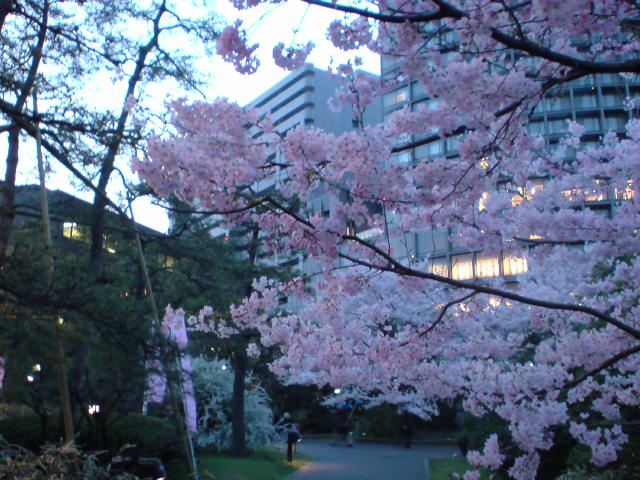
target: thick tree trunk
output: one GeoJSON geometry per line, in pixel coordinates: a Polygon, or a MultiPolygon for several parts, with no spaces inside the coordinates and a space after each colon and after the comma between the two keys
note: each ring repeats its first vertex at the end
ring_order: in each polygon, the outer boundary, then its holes
{"type": "Polygon", "coordinates": [[[2,264],[6,254],[11,235],[14,217],[15,217],[14,209],[16,185],[16,176],[19,159],[19,129],[16,128],[9,131],[8,148],[4,181],[0,186],[0,264],[2,264]]]}
{"type": "MultiPolygon", "coordinates": [[[[4,182],[0,188],[0,266],[3,262],[11,235],[14,218],[15,188],[16,175],[19,159],[20,128],[16,127],[9,131],[8,148],[4,182]]],[[[38,71],[43,54],[48,24],[49,2],[45,1],[43,5],[42,18],[36,44],[33,49],[32,58],[27,76],[19,92],[17,100],[14,106],[16,114],[22,112],[35,84],[38,71]]],[[[0,0],[0,31],[5,17],[17,7],[14,0],[0,0]]]]}
{"type": "Polygon", "coordinates": [[[232,364],[234,371],[233,393],[232,400],[232,455],[241,456],[246,453],[246,443],[245,420],[244,410],[245,404],[245,379],[247,371],[247,355],[246,350],[241,343],[232,356],[232,364]]]}
{"type": "MultiPolygon", "coordinates": [[[[245,382],[248,366],[248,359],[246,351],[246,342],[241,340],[232,355],[232,365],[234,369],[234,378],[232,402],[232,453],[239,456],[244,455],[246,451],[245,399],[245,382]]],[[[253,225],[251,229],[251,239],[248,250],[248,262],[250,267],[253,268],[256,262],[258,249],[259,229],[257,225],[253,225]]],[[[252,291],[252,285],[250,281],[245,285],[245,296],[249,296],[252,291]]]]}

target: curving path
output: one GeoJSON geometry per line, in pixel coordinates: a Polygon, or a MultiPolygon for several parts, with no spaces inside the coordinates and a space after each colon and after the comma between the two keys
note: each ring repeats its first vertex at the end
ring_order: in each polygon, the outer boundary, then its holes
{"type": "Polygon", "coordinates": [[[286,480],[426,480],[427,474],[425,463],[426,458],[441,458],[454,456],[459,450],[453,446],[449,446],[418,444],[409,449],[405,449],[399,444],[356,443],[352,448],[319,440],[306,439],[298,445],[298,451],[306,453],[313,458],[313,462],[305,466],[288,476],[286,480]]]}

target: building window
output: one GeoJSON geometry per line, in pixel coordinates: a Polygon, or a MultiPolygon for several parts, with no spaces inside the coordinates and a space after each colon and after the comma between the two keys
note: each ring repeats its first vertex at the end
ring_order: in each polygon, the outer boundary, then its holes
{"type": "Polygon", "coordinates": [[[605,124],[606,130],[624,131],[627,123],[627,118],[625,114],[605,114],[605,124]]]}
{"type": "Polygon", "coordinates": [[[417,102],[412,105],[412,111],[420,111],[424,109],[425,111],[434,110],[438,108],[440,103],[440,98],[431,98],[417,102]]]}
{"type": "Polygon", "coordinates": [[[103,238],[103,242],[104,248],[107,252],[111,253],[115,253],[116,251],[117,243],[115,239],[110,235],[104,235],[103,238]]]}
{"type": "Polygon", "coordinates": [[[589,109],[597,107],[597,97],[592,94],[584,94],[580,95],[574,95],[574,105],[576,109],[589,108],[589,109]]]}
{"type": "Polygon", "coordinates": [[[447,153],[458,152],[458,148],[462,138],[459,134],[455,136],[447,137],[446,140],[446,149],[447,153]]]}
{"type": "Polygon", "coordinates": [[[385,108],[394,106],[407,101],[408,97],[407,87],[406,86],[388,93],[383,96],[383,105],[385,108]]]}
{"type": "Polygon", "coordinates": [[[417,82],[413,82],[411,87],[413,99],[420,98],[426,95],[426,90],[423,83],[419,81],[415,81],[417,82]]]}
{"type": "Polygon", "coordinates": [[[479,211],[482,211],[486,209],[486,204],[487,200],[489,197],[489,193],[484,191],[479,201],[478,208],[479,211]]]}
{"type": "Polygon", "coordinates": [[[539,180],[534,183],[526,188],[518,187],[518,192],[512,198],[512,207],[516,207],[522,204],[525,199],[530,200],[536,193],[536,192],[544,189],[544,183],[539,180]]]}
{"type": "Polygon", "coordinates": [[[504,253],[503,260],[503,271],[505,276],[522,274],[528,271],[527,259],[514,253],[504,253]]]}
{"type": "Polygon", "coordinates": [[[438,275],[444,277],[449,277],[449,262],[447,257],[440,257],[442,258],[437,258],[429,260],[429,272],[435,275],[438,275]]]}
{"type": "Polygon", "coordinates": [[[63,236],[70,239],[83,242],[88,243],[90,242],[90,238],[89,231],[88,227],[80,225],[74,222],[63,222],[63,236]]]}
{"type": "Polygon", "coordinates": [[[578,123],[584,126],[586,131],[596,131],[600,130],[600,121],[599,117],[580,117],[576,119],[578,123]]]}
{"type": "Polygon", "coordinates": [[[463,280],[472,279],[474,276],[473,269],[472,254],[461,254],[459,255],[454,255],[451,257],[452,273],[452,278],[458,280],[463,280]]]}
{"type": "Polygon", "coordinates": [[[542,121],[538,121],[534,122],[530,122],[529,125],[528,130],[529,128],[529,133],[533,135],[539,134],[543,134],[545,133],[544,122],[542,121]]]}
{"type": "Polygon", "coordinates": [[[392,161],[394,161],[400,163],[407,163],[411,162],[411,152],[409,151],[403,151],[396,153],[391,156],[392,161]]]}
{"type": "Polygon", "coordinates": [[[571,98],[567,95],[559,97],[545,97],[545,105],[546,111],[551,112],[556,111],[567,110],[571,109],[571,98]]]}
{"type": "Polygon", "coordinates": [[[623,189],[616,189],[616,199],[630,200],[635,197],[635,191],[634,184],[633,180],[629,180],[626,187],[623,189]]]}
{"type": "Polygon", "coordinates": [[[500,262],[498,254],[478,253],[476,256],[476,276],[480,278],[495,277],[500,276],[500,262]]]}
{"type": "Polygon", "coordinates": [[[175,268],[177,263],[177,259],[174,257],[168,255],[162,254],[160,254],[159,258],[161,265],[167,269],[173,269],[175,268]]]}

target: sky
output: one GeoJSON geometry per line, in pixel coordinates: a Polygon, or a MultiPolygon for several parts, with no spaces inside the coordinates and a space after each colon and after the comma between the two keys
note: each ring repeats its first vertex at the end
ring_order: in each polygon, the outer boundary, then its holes
{"type": "MultiPolygon", "coordinates": [[[[358,54],[363,60],[363,69],[379,74],[380,58],[368,51],[344,53],[337,50],[331,46],[325,36],[326,28],[333,19],[339,18],[341,14],[325,8],[310,6],[298,0],[291,0],[282,4],[262,6],[239,12],[226,0],[203,1],[230,24],[240,17],[252,43],[259,43],[258,56],[262,62],[258,72],[252,75],[243,75],[236,72],[232,65],[226,63],[212,53],[201,52],[198,68],[205,74],[209,84],[203,89],[207,99],[211,100],[217,97],[225,97],[244,105],[248,103],[290,73],[272,64],[271,53],[274,43],[283,42],[287,45],[294,39],[296,43],[305,44],[310,40],[317,46],[307,60],[318,68],[326,69],[332,64],[337,65],[358,54]]],[[[167,231],[169,224],[166,213],[159,207],[151,205],[148,200],[138,200],[134,205],[135,221],[160,231],[167,231]]],[[[89,201],[93,199],[93,193],[79,190],[79,182],[73,181],[63,168],[51,161],[52,170],[47,179],[47,188],[62,190],[89,201]]],[[[122,86],[114,85],[108,77],[97,77],[97,84],[85,87],[85,94],[100,106],[100,102],[108,102],[115,98],[120,102],[123,94],[117,92],[122,86]]],[[[167,96],[182,96],[183,92],[167,88],[155,88],[150,96],[155,109],[161,110],[167,96]]],[[[35,162],[28,163],[22,160],[18,184],[38,183],[35,162]]],[[[0,135],[0,167],[4,173],[4,159],[6,155],[6,137],[0,135]]],[[[32,145],[26,144],[22,149],[22,158],[35,158],[32,145]]],[[[126,173],[130,172],[126,159],[121,159],[120,166],[126,173]]],[[[109,197],[116,198],[118,188],[115,183],[109,197]]]]}

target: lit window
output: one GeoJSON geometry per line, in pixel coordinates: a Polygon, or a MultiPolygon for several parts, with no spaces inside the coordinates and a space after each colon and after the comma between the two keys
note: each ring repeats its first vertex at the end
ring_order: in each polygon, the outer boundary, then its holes
{"type": "Polygon", "coordinates": [[[63,236],[70,239],[79,241],[89,243],[90,239],[89,231],[88,227],[76,224],[75,222],[63,222],[63,236]]]}
{"type": "Polygon", "coordinates": [[[503,267],[504,275],[508,276],[511,275],[516,275],[524,273],[528,271],[528,267],[526,258],[519,256],[515,254],[505,253],[503,260],[503,267]]]}
{"type": "Polygon", "coordinates": [[[383,103],[384,107],[390,107],[402,103],[406,101],[408,97],[407,92],[407,88],[403,86],[403,88],[390,92],[384,95],[383,99],[383,103]]]}
{"type": "Polygon", "coordinates": [[[484,192],[481,197],[479,201],[479,211],[482,211],[486,209],[486,202],[489,196],[488,192],[484,192]]]}
{"type": "Polygon", "coordinates": [[[544,189],[544,183],[535,183],[526,188],[518,187],[518,192],[513,196],[511,201],[512,207],[516,207],[520,205],[525,199],[530,200],[536,193],[536,192],[544,189]]]}
{"type": "Polygon", "coordinates": [[[523,203],[523,198],[519,193],[517,194],[516,194],[512,197],[511,202],[512,207],[516,207],[523,203]]]}
{"type": "Polygon", "coordinates": [[[73,222],[64,222],[63,227],[63,236],[67,238],[73,238],[73,233],[75,227],[76,229],[77,225],[77,224],[73,222]]]}
{"type": "Polygon", "coordinates": [[[619,199],[630,200],[634,198],[635,196],[635,191],[634,184],[633,180],[628,180],[627,185],[624,190],[618,189],[616,189],[616,198],[619,199]]]}
{"type": "Polygon", "coordinates": [[[104,235],[103,240],[104,238],[104,248],[107,252],[112,253],[112,254],[116,252],[116,249],[117,243],[113,238],[112,236],[108,235],[104,235]]]}
{"type": "Polygon", "coordinates": [[[160,261],[163,266],[168,269],[172,269],[175,268],[177,262],[176,258],[168,255],[161,254],[160,257],[160,261]]]}
{"type": "Polygon", "coordinates": [[[430,273],[444,277],[449,277],[449,267],[448,258],[443,257],[441,258],[431,259],[429,263],[429,271],[430,273]]]}
{"type": "Polygon", "coordinates": [[[452,278],[459,280],[465,280],[473,278],[473,271],[472,254],[462,254],[460,255],[455,255],[451,257],[452,259],[451,263],[452,265],[452,278]]]}
{"type": "Polygon", "coordinates": [[[482,278],[491,277],[495,277],[500,275],[500,264],[498,255],[496,254],[478,253],[476,257],[476,276],[482,278]]]}

